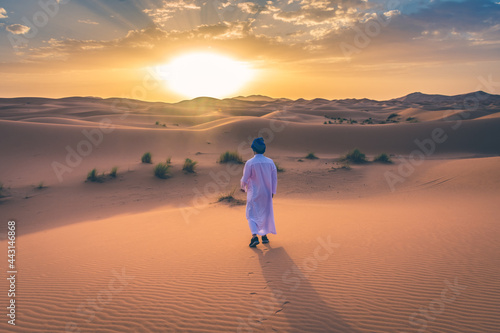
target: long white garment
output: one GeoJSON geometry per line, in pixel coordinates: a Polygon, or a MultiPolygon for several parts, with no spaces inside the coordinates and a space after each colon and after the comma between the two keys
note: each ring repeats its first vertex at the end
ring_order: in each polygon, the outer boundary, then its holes
{"type": "Polygon", "coordinates": [[[241,181],[241,188],[247,192],[246,217],[248,221],[252,234],[264,235],[269,233],[276,234],[273,208],[272,195],[276,194],[277,186],[277,170],[273,161],[261,154],[257,154],[245,163],[243,174],[241,181]]]}

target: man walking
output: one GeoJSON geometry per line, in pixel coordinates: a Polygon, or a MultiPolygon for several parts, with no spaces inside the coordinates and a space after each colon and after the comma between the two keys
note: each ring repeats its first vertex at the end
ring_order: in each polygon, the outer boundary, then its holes
{"type": "Polygon", "coordinates": [[[269,243],[267,236],[268,233],[276,234],[273,209],[273,202],[272,200],[277,189],[277,170],[273,160],[264,156],[266,146],[262,137],[259,137],[254,140],[251,146],[254,152],[254,157],[247,161],[244,166],[243,175],[241,179],[241,191],[247,193],[246,215],[252,235],[252,238],[249,247],[255,247],[259,242],[257,235],[262,236],[262,243],[269,243]]]}

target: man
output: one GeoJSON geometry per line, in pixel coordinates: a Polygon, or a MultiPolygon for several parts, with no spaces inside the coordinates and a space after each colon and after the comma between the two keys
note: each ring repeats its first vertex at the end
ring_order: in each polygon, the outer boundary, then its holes
{"type": "Polygon", "coordinates": [[[268,233],[276,234],[272,201],[277,188],[277,170],[273,161],[263,155],[266,149],[263,137],[259,137],[254,140],[251,146],[254,152],[254,157],[247,161],[244,166],[243,175],[241,179],[241,192],[247,192],[246,216],[252,234],[252,238],[249,247],[255,247],[259,242],[257,235],[262,235],[262,243],[269,243],[267,236],[268,233]]]}

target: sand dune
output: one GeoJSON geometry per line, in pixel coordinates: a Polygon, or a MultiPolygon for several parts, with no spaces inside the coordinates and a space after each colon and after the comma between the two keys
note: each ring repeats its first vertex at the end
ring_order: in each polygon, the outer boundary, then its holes
{"type": "Polygon", "coordinates": [[[444,310],[425,322],[429,331],[452,332],[494,332],[498,327],[498,265],[491,264],[497,253],[498,230],[494,216],[497,207],[483,197],[444,196],[438,201],[422,192],[406,196],[373,198],[332,202],[312,202],[282,198],[276,200],[276,212],[280,235],[272,238],[271,245],[250,250],[244,246],[247,240],[242,208],[230,208],[217,204],[204,207],[186,223],[178,209],[165,207],[147,213],[118,215],[108,219],[91,221],[30,234],[22,237],[23,251],[18,258],[23,264],[23,292],[20,297],[25,315],[18,323],[27,332],[38,331],[41,326],[50,331],[61,331],[69,322],[83,330],[142,331],[198,331],[201,327],[208,331],[257,330],[340,332],[411,332],[423,327],[424,316],[409,319],[422,308],[429,308],[448,286],[446,281],[465,289],[449,290],[444,310]],[[335,244],[330,253],[320,245],[330,239],[335,244]],[[478,216],[467,208],[472,205],[484,215],[478,216]],[[91,305],[101,299],[98,312],[91,305]],[[304,220],[315,221],[304,228],[304,220]],[[318,254],[323,260],[313,257],[318,246],[318,254]],[[391,209],[383,209],[389,200],[391,209]],[[114,290],[108,289],[112,280],[114,290]]]}
{"type": "MultiPolygon", "coordinates": [[[[380,102],[368,100],[292,100],[253,96],[222,100],[203,98],[172,104],[78,97],[55,100],[38,98],[0,99],[0,214],[2,221],[16,220],[18,227],[18,268],[17,325],[14,330],[3,320],[0,329],[7,332],[348,332],[500,332],[500,291],[497,205],[500,198],[500,121],[494,108],[495,98],[463,119],[463,109],[450,118],[451,106],[465,96],[449,98],[414,95],[404,99],[380,102]],[[220,154],[227,150],[239,151],[245,160],[251,158],[250,143],[255,136],[264,136],[269,146],[266,154],[286,170],[278,174],[278,192],[274,200],[278,235],[271,237],[271,244],[248,249],[249,234],[244,207],[216,202],[219,195],[237,189],[243,166],[216,163],[220,154]],[[351,169],[342,168],[340,157],[355,146],[365,152],[369,160],[381,152],[391,154],[394,164],[373,163],[351,164],[351,169]],[[83,182],[92,167],[107,173],[116,165],[119,175],[102,183],[83,182]],[[172,162],[171,178],[162,181],[153,176],[154,164],[170,158],[172,162]],[[322,124],[326,120],[339,117],[358,119],[372,118],[376,124],[322,124]],[[196,174],[186,174],[181,170],[185,157],[198,161],[196,174]],[[142,164],[139,157],[148,150],[153,154],[153,164],[142,164]],[[391,113],[398,113],[399,122],[381,124],[391,113]],[[71,170],[58,175],[53,163],[63,164],[71,170]],[[418,123],[405,122],[407,117],[417,117],[418,123]],[[311,151],[320,159],[304,158],[311,151]]],[[[0,230],[0,247],[6,248],[5,231],[0,230]]],[[[7,280],[1,279],[0,288],[8,290],[7,280]]],[[[237,198],[244,199],[243,193],[235,192],[237,198]]]]}

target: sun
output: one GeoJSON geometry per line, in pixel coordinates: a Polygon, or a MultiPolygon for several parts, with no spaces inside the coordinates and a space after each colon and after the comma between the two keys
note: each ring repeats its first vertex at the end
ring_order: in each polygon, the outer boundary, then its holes
{"type": "Polygon", "coordinates": [[[254,75],[254,71],[248,63],[237,61],[229,57],[214,53],[198,52],[181,55],[171,61],[167,64],[159,67],[158,71],[160,75],[167,83],[169,89],[179,94],[189,98],[202,97],[200,96],[218,98],[231,97],[247,84],[254,75]]]}

